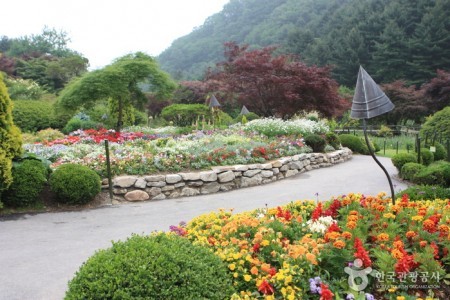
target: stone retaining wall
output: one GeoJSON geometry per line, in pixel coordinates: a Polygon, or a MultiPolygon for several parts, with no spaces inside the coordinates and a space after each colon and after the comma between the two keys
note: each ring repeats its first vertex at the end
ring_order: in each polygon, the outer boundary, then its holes
{"type": "MultiPolygon", "coordinates": [[[[300,154],[289,157],[280,158],[270,162],[259,164],[227,166],[212,167],[211,171],[206,171],[183,173],[160,175],[136,176],[120,176],[113,179],[113,192],[116,199],[130,201],[159,200],[181,197],[213,193],[268,183],[285,178],[314,169],[331,166],[345,161],[352,157],[351,149],[345,148],[344,149],[325,154],[321,153],[300,154]]],[[[102,189],[108,189],[107,180],[103,180],[102,189]]]]}

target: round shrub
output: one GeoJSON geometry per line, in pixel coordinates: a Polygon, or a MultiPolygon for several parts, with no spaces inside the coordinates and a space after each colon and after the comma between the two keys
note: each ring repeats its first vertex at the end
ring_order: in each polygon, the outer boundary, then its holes
{"type": "Polygon", "coordinates": [[[441,186],[446,187],[450,186],[450,163],[441,161],[440,162],[431,164],[416,174],[413,180],[414,183],[425,185],[437,185],[441,186]]]}
{"type": "Polygon", "coordinates": [[[99,251],[87,260],[69,283],[66,299],[203,299],[229,299],[234,291],[232,287],[231,276],[227,273],[227,269],[221,260],[206,248],[193,244],[187,239],[175,235],[157,234],[159,235],[144,236],[134,235],[123,242],[117,242],[109,249],[99,251]]]}
{"type": "Polygon", "coordinates": [[[247,121],[251,121],[259,118],[260,117],[256,114],[252,112],[248,112],[250,113],[243,115],[239,115],[235,118],[235,122],[237,123],[239,122],[243,124],[244,124],[243,121],[242,122],[244,116],[247,121]]]}
{"type": "Polygon", "coordinates": [[[50,177],[50,185],[51,189],[55,194],[57,201],[61,203],[72,204],[84,204],[92,200],[101,190],[101,180],[98,174],[94,171],[85,166],[73,164],[64,164],[53,172],[50,177]]]}
{"type": "Polygon", "coordinates": [[[341,142],[342,146],[349,148],[354,152],[362,154],[369,154],[369,151],[367,146],[364,141],[360,138],[356,136],[349,134],[343,134],[338,136],[341,142]]]}
{"type": "Polygon", "coordinates": [[[39,160],[28,159],[18,164],[14,164],[12,170],[13,182],[3,195],[3,200],[6,205],[12,207],[21,207],[28,206],[35,203],[39,200],[39,195],[47,181],[48,171],[46,166],[39,160]]]}
{"type": "Polygon", "coordinates": [[[425,165],[426,166],[430,165],[434,160],[434,156],[432,152],[429,149],[425,148],[421,148],[420,150],[421,154],[420,152],[421,163],[425,165]]]}
{"type": "Polygon", "coordinates": [[[408,180],[413,180],[413,179],[421,170],[425,168],[425,166],[421,164],[412,162],[408,162],[410,163],[405,163],[402,167],[400,172],[403,179],[408,180]]]}
{"type": "Polygon", "coordinates": [[[335,149],[340,149],[340,146],[341,142],[338,135],[332,132],[327,132],[325,136],[326,142],[330,145],[335,149]]]}
{"type": "Polygon", "coordinates": [[[416,155],[412,153],[398,153],[391,158],[392,162],[397,169],[400,174],[401,174],[401,171],[404,164],[413,162],[416,163],[417,163],[416,155]]]}
{"type": "Polygon", "coordinates": [[[435,143],[434,148],[435,146],[436,151],[433,153],[434,157],[434,161],[443,160],[445,160],[447,157],[447,152],[446,147],[439,143],[435,143]]]}
{"type": "Polygon", "coordinates": [[[41,130],[36,133],[36,137],[35,142],[52,141],[58,139],[62,139],[64,138],[64,134],[58,130],[57,129],[47,128],[48,129],[41,130]]]}
{"type": "Polygon", "coordinates": [[[320,136],[315,134],[310,134],[312,135],[309,135],[304,138],[304,142],[313,149],[314,152],[324,152],[324,150],[326,143],[325,139],[320,136]]]}
{"type": "Polygon", "coordinates": [[[31,132],[39,131],[40,130],[51,127],[55,127],[56,123],[53,106],[51,103],[43,101],[29,100],[21,100],[19,101],[14,101],[13,116],[14,122],[22,131],[31,132]]]}
{"type": "Polygon", "coordinates": [[[397,196],[399,198],[406,194],[408,195],[410,200],[417,200],[440,199],[450,199],[450,188],[446,188],[438,186],[424,185],[415,185],[417,186],[410,187],[398,193],[397,196]]]}
{"type": "Polygon", "coordinates": [[[86,129],[99,129],[102,125],[98,123],[89,119],[88,120],[84,120],[77,117],[73,117],[73,118],[68,121],[68,122],[62,130],[63,132],[67,134],[74,131],[81,129],[85,130],[86,129]]]}

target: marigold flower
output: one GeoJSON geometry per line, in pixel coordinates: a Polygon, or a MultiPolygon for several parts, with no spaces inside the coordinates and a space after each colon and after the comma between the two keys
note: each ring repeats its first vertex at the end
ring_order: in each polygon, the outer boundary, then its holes
{"type": "Polygon", "coordinates": [[[404,255],[402,251],[396,248],[392,250],[391,253],[392,257],[393,257],[398,260],[402,258],[403,258],[404,255]]]}
{"type": "Polygon", "coordinates": [[[247,282],[249,282],[251,280],[252,276],[247,274],[243,276],[244,280],[247,282]]]}
{"type": "Polygon", "coordinates": [[[380,233],[382,234],[377,235],[377,237],[376,237],[378,241],[388,241],[389,239],[389,235],[385,233],[380,233]]]}
{"type": "Polygon", "coordinates": [[[402,241],[401,240],[397,240],[393,242],[393,244],[394,248],[399,249],[403,249],[404,247],[404,245],[402,241]]]}
{"type": "Polygon", "coordinates": [[[347,216],[347,221],[351,222],[349,221],[357,222],[359,218],[358,217],[357,215],[351,215],[347,216]]]}
{"type": "Polygon", "coordinates": [[[388,218],[395,219],[395,215],[391,213],[387,213],[383,214],[383,216],[384,218],[388,218]]]}
{"type": "Polygon", "coordinates": [[[271,242],[265,239],[261,242],[262,247],[263,246],[268,246],[270,243],[271,242]]]}
{"type": "Polygon", "coordinates": [[[350,232],[346,231],[344,231],[341,235],[344,239],[348,239],[348,240],[352,238],[352,234],[350,232]]]}
{"type": "Polygon", "coordinates": [[[307,253],[305,256],[306,258],[311,264],[315,265],[319,264],[318,263],[316,259],[316,256],[315,255],[311,253],[307,253]]]}
{"type": "Polygon", "coordinates": [[[429,242],[425,241],[420,241],[419,243],[420,247],[424,248],[427,244],[429,242]]]}
{"type": "Polygon", "coordinates": [[[334,242],[333,245],[336,248],[340,249],[344,248],[346,244],[345,243],[345,242],[341,240],[338,240],[334,242]]]}
{"type": "Polygon", "coordinates": [[[424,218],[423,217],[422,215],[418,215],[411,217],[411,220],[416,221],[420,221],[424,218]]]}
{"type": "Polygon", "coordinates": [[[449,226],[445,225],[446,224],[441,224],[439,227],[439,231],[442,233],[449,233],[450,229],[449,226]]]}
{"type": "Polygon", "coordinates": [[[356,228],[356,224],[357,226],[356,222],[352,221],[348,222],[347,222],[346,226],[350,229],[352,229],[356,228]]]}
{"type": "Polygon", "coordinates": [[[228,266],[231,271],[234,271],[236,267],[237,266],[233,263],[231,264],[228,265],[228,266]]]}
{"type": "Polygon", "coordinates": [[[408,231],[407,233],[406,231],[406,236],[409,240],[410,239],[416,236],[416,232],[412,231],[408,231]]]}
{"type": "Polygon", "coordinates": [[[332,231],[334,232],[329,232],[325,234],[325,241],[334,240],[335,240],[341,236],[342,235],[338,232],[332,231]]]}
{"type": "Polygon", "coordinates": [[[255,266],[253,266],[250,271],[251,274],[253,275],[257,275],[258,273],[258,268],[255,266]]]}
{"type": "Polygon", "coordinates": [[[434,221],[430,219],[428,219],[423,222],[423,226],[424,230],[428,231],[428,232],[432,233],[436,231],[436,225],[434,221]]]}

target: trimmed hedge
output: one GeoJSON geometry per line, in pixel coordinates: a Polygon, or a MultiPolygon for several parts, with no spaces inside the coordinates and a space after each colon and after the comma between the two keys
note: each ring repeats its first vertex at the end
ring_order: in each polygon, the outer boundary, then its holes
{"type": "Polygon", "coordinates": [[[420,159],[421,157],[421,163],[425,165],[426,166],[430,165],[434,160],[434,156],[432,152],[427,148],[421,148],[420,159]]]}
{"type": "Polygon", "coordinates": [[[53,172],[50,177],[50,185],[51,189],[55,194],[57,202],[68,204],[85,204],[92,200],[101,190],[101,179],[96,172],[85,166],[74,164],[64,164],[53,172]]]}
{"type": "Polygon", "coordinates": [[[110,249],[98,251],[84,263],[69,284],[65,299],[69,300],[76,299],[229,299],[234,292],[230,276],[225,265],[219,258],[206,248],[192,244],[189,240],[175,235],[157,234],[158,235],[144,236],[134,235],[123,242],[115,242],[110,249]]]}
{"type": "Polygon", "coordinates": [[[412,162],[408,162],[403,165],[401,169],[401,176],[403,179],[412,181],[417,174],[422,170],[426,167],[425,166],[421,164],[412,162]]]}
{"type": "Polygon", "coordinates": [[[313,149],[313,152],[320,153],[324,152],[324,150],[326,143],[325,139],[320,136],[315,134],[310,134],[312,135],[309,135],[304,138],[304,142],[313,149]]]}
{"type": "Polygon", "coordinates": [[[340,137],[339,138],[343,147],[345,147],[349,148],[354,152],[366,155],[370,153],[367,146],[365,142],[359,137],[349,134],[342,134],[338,136],[340,137]]]}
{"type": "Polygon", "coordinates": [[[398,153],[391,158],[393,164],[397,169],[400,175],[402,174],[401,171],[404,164],[409,163],[417,163],[417,159],[415,154],[411,153],[398,153]]]}
{"type": "Polygon", "coordinates": [[[442,161],[438,162],[434,163],[423,169],[414,176],[413,182],[418,184],[425,185],[437,185],[445,187],[450,187],[450,163],[442,161]]]}
{"type": "Polygon", "coordinates": [[[406,194],[408,195],[410,200],[417,200],[440,199],[450,199],[450,188],[446,188],[438,186],[426,185],[418,185],[416,186],[410,187],[400,192],[395,196],[399,198],[406,194]]]}
{"type": "Polygon", "coordinates": [[[55,128],[57,125],[52,104],[48,102],[32,100],[21,100],[17,101],[14,101],[13,116],[14,121],[17,126],[23,131],[30,132],[34,132],[51,127],[55,128]]]}
{"type": "Polygon", "coordinates": [[[4,193],[2,197],[4,203],[10,207],[25,207],[38,202],[40,193],[43,189],[48,177],[48,169],[40,160],[28,159],[20,163],[13,166],[12,171],[13,181],[9,188],[4,193]]]}

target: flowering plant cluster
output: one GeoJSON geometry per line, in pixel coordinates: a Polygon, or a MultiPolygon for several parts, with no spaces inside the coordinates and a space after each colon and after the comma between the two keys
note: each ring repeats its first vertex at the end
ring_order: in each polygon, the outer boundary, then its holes
{"type": "Polygon", "coordinates": [[[450,244],[450,199],[411,202],[406,195],[394,205],[383,193],[377,196],[366,196],[359,194],[349,194],[318,204],[313,201],[297,201],[282,207],[261,209],[250,212],[235,214],[230,211],[222,210],[197,217],[186,225],[172,226],[171,231],[205,247],[209,248],[225,262],[237,292],[232,299],[394,299],[446,299],[450,290],[447,280],[450,269],[448,251],[450,244]]]}
{"type": "Polygon", "coordinates": [[[301,139],[297,136],[284,136],[271,138],[242,131],[231,131],[197,132],[187,135],[174,136],[125,131],[119,134],[112,130],[100,129],[102,130],[78,130],[65,137],[50,141],[24,145],[25,150],[50,160],[53,168],[65,163],[75,163],[87,166],[104,176],[106,172],[104,139],[110,141],[110,158],[113,175],[126,174],[147,174],[159,171],[179,171],[185,169],[205,169],[212,166],[256,163],[260,163],[271,159],[303,153],[311,152],[310,148],[304,145],[301,139]]]}
{"type": "Polygon", "coordinates": [[[277,118],[265,118],[263,119],[256,119],[249,122],[244,126],[244,130],[252,132],[257,132],[265,135],[271,137],[271,136],[290,135],[295,135],[295,134],[304,136],[312,134],[324,134],[330,130],[327,124],[324,120],[315,121],[303,118],[299,119],[291,120],[284,120],[277,118]]]}

